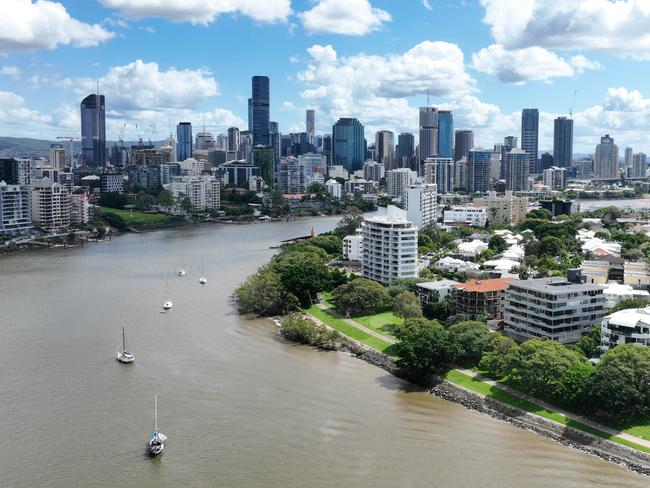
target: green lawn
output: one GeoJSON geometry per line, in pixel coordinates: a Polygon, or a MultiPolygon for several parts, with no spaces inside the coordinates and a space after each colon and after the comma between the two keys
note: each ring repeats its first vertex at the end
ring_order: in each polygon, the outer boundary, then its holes
{"type": "MultiPolygon", "coordinates": [[[[498,388],[471,377],[457,370],[451,370],[444,375],[445,379],[452,383],[483,395],[551,420],[559,423],[597,436],[638,450],[650,453],[650,449],[640,445],[625,440],[576,421],[567,418],[563,415],[546,409],[538,405],[515,396],[498,388]]],[[[637,435],[633,432],[625,431],[633,435],[637,435]]]]}
{"type": "Polygon", "coordinates": [[[650,418],[636,418],[624,423],[606,423],[606,425],[624,432],[646,440],[650,440],[650,418]]]}
{"type": "Polygon", "coordinates": [[[371,329],[381,334],[394,338],[395,336],[394,332],[396,327],[403,324],[404,320],[401,318],[396,316],[390,311],[370,315],[356,316],[352,317],[353,319],[366,327],[371,329]]]}
{"type": "Polygon", "coordinates": [[[323,310],[314,305],[307,310],[307,312],[343,334],[353,339],[363,343],[377,350],[391,355],[391,345],[386,342],[367,333],[351,325],[339,318],[329,310],[323,310]]]}
{"type": "Polygon", "coordinates": [[[173,216],[161,213],[149,213],[126,210],[122,210],[105,207],[100,207],[101,214],[113,213],[120,216],[124,220],[127,227],[132,226],[155,224],[160,224],[175,223],[180,221],[183,219],[177,216],[173,216]]]}

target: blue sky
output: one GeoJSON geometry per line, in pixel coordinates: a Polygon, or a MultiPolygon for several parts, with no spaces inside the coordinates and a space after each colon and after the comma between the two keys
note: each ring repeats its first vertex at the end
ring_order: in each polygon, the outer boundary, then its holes
{"type": "Polygon", "coordinates": [[[78,103],[98,79],[107,98],[108,138],[115,138],[126,123],[125,138],[152,135],[160,139],[181,119],[218,133],[231,125],[245,126],[251,75],[264,74],[271,78],[272,120],[278,120],[282,132],[304,130],[304,109],[316,108],[318,132],[328,132],[335,118],[354,115],[364,123],[368,140],[377,129],[417,132],[417,107],[426,103],[426,89],[430,90],[432,104],[454,110],[456,128],[474,128],[478,145],[489,146],[510,134],[518,136],[521,107],[539,107],[541,114],[541,149],[552,148],[552,118],[567,114],[575,92],[576,152],[590,152],[603,134],[611,133],[621,147],[633,146],[636,151],[650,151],[650,34],[650,1],[573,0],[257,0],[1,0],[0,5],[0,135],[50,137],[78,133],[78,103]]]}

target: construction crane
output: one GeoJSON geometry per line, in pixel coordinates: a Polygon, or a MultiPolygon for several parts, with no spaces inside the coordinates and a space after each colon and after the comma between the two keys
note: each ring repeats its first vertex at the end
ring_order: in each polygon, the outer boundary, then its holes
{"type": "Polygon", "coordinates": [[[119,135],[119,141],[121,146],[125,145],[124,144],[124,136],[126,127],[126,123],[125,121],[119,135]]]}
{"type": "Polygon", "coordinates": [[[75,162],[73,156],[73,145],[74,141],[79,140],[80,140],[80,137],[74,136],[57,136],[56,139],[59,140],[67,140],[69,141],[70,149],[70,167],[71,169],[75,169],[75,162]]]}

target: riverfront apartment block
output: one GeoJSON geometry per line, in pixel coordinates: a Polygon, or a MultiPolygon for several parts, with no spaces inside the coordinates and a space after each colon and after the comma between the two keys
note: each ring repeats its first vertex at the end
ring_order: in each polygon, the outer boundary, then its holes
{"type": "Polygon", "coordinates": [[[411,278],[417,278],[417,255],[418,229],[406,217],[406,212],[394,206],[389,206],[386,215],[382,215],[365,218],[362,227],[362,277],[374,280],[383,284],[390,284],[398,279],[411,278]]]}
{"type": "Polygon", "coordinates": [[[412,185],[403,193],[402,200],[402,205],[407,213],[407,219],[420,229],[428,226],[436,222],[437,215],[436,211],[437,207],[437,190],[435,184],[423,184],[417,181],[416,184],[412,185]]]}
{"type": "Polygon", "coordinates": [[[504,317],[506,334],[520,342],[536,337],[545,338],[566,344],[576,342],[595,324],[604,317],[606,308],[603,286],[592,284],[574,283],[562,277],[553,277],[518,281],[510,283],[507,290],[504,317]]]}
{"type": "Polygon", "coordinates": [[[220,210],[220,181],[210,176],[178,176],[173,178],[170,184],[166,185],[166,189],[170,191],[175,199],[182,197],[188,197],[192,204],[194,210],[199,211],[220,210]]]}
{"type": "Polygon", "coordinates": [[[0,181],[0,234],[16,235],[32,229],[31,193],[29,187],[25,185],[9,185],[4,181],[0,181]]]}
{"type": "Polygon", "coordinates": [[[650,346],[650,307],[622,310],[611,315],[604,317],[601,324],[601,350],[605,351],[618,345],[632,343],[646,346],[650,346]]]}
{"type": "Polygon", "coordinates": [[[68,190],[61,184],[55,183],[45,177],[44,179],[32,181],[31,189],[32,219],[34,223],[48,231],[64,231],[69,227],[71,214],[71,199],[68,190]]]}
{"type": "Polygon", "coordinates": [[[452,286],[451,294],[452,300],[452,309],[454,314],[463,314],[474,320],[485,314],[491,319],[500,322],[503,316],[504,299],[507,286],[514,279],[510,278],[500,278],[496,279],[476,280],[470,280],[464,283],[460,283],[452,286]]]}
{"type": "Polygon", "coordinates": [[[511,225],[521,223],[525,219],[528,209],[528,200],[524,197],[515,197],[511,191],[506,191],[504,195],[498,196],[496,192],[490,192],[488,196],[484,198],[474,198],[473,205],[478,208],[483,208],[487,210],[486,219],[492,224],[502,224],[511,225]]]}

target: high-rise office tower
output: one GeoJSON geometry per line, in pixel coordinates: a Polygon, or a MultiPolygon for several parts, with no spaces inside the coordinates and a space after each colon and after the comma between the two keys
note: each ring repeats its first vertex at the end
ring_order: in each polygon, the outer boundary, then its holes
{"type": "Polygon", "coordinates": [[[275,187],[275,156],[274,149],[269,146],[255,145],[252,150],[252,164],[257,167],[259,176],[261,176],[269,187],[275,187]]]}
{"type": "Polygon", "coordinates": [[[504,176],[506,181],[506,189],[513,191],[528,191],[528,185],[529,169],[528,154],[522,149],[513,149],[505,154],[505,162],[504,166],[505,172],[504,176]]]}
{"type": "Polygon", "coordinates": [[[487,193],[490,189],[490,172],[492,160],[492,151],[477,148],[469,151],[467,159],[467,189],[468,193],[487,193]]]}
{"type": "Polygon", "coordinates": [[[281,155],[281,136],[279,132],[279,126],[277,122],[269,122],[269,134],[270,146],[273,148],[276,160],[276,161],[280,159],[281,155]]]}
{"type": "Polygon", "coordinates": [[[531,174],[536,174],[540,173],[538,166],[538,149],[539,127],[539,113],[538,109],[523,109],[522,113],[521,134],[521,147],[529,156],[529,169],[531,174]]]}
{"type": "Polygon", "coordinates": [[[197,150],[211,150],[215,149],[216,145],[216,141],[212,133],[208,132],[200,132],[196,134],[195,146],[197,150]]]}
{"type": "Polygon", "coordinates": [[[464,157],[466,157],[469,152],[473,147],[474,143],[474,135],[472,130],[462,129],[464,130],[455,130],[455,136],[454,155],[453,157],[454,161],[458,161],[464,157]]]}
{"type": "Polygon", "coordinates": [[[238,127],[230,127],[228,130],[228,151],[239,151],[240,147],[240,133],[238,127]]]}
{"type": "Polygon", "coordinates": [[[647,175],[647,158],[646,154],[642,153],[638,153],[633,155],[632,167],[631,172],[631,177],[645,178],[647,175]]]}
{"type": "Polygon", "coordinates": [[[542,171],[551,167],[552,166],[558,166],[554,164],[554,157],[550,153],[546,152],[540,156],[540,162],[542,171]]]}
{"type": "Polygon", "coordinates": [[[596,146],[594,158],[594,179],[605,179],[618,178],[619,174],[619,151],[618,147],[614,142],[614,140],[608,134],[601,138],[601,143],[596,146]]]}
{"type": "Polygon", "coordinates": [[[313,139],[315,134],[315,109],[306,109],[306,131],[309,143],[313,143],[313,139]]]}
{"type": "Polygon", "coordinates": [[[177,134],[176,151],[177,161],[184,161],[187,159],[192,157],[192,143],[193,139],[192,134],[192,127],[190,122],[180,122],[177,126],[177,134]]]}
{"type": "Polygon", "coordinates": [[[332,138],[331,134],[325,134],[323,137],[322,154],[326,156],[327,164],[328,169],[332,164],[332,138]]]}
{"type": "Polygon", "coordinates": [[[629,147],[625,147],[624,158],[624,167],[627,171],[627,169],[632,167],[633,161],[633,148],[629,147]]]}
{"type": "Polygon", "coordinates": [[[553,164],[559,167],[568,168],[572,165],[573,149],[573,120],[565,117],[559,117],[554,120],[554,137],[553,160],[553,164]]]}
{"type": "Polygon", "coordinates": [[[500,177],[505,179],[506,169],[506,154],[512,150],[517,148],[518,144],[518,138],[515,136],[506,136],[503,143],[500,148],[501,155],[500,156],[500,177]]]}
{"type": "Polygon", "coordinates": [[[105,99],[104,95],[99,95],[99,103],[97,94],[91,94],[82,100],[80,105],[81,119],[81,134],[82,158],[85,165],[96,167],[103,167],[106,163],[106,142],[105,119],[105,99]]]}
{"type": "Polygon", "coordinates": [[[65,150],[61,144],[51,144],[49,152],[49,161],[50,165],[53,169],[60,170],[65,170],[66,160],[65,162],[66,157],[65,150]]]}
{"type": "Polygon", "coordinates": [[[453,149],[454,138],[453,123],[453,116],[451,111],[447,110],[440,110],[438,114],[438,144],[437,142],[438,149],[437,153],[439,157],[451,158],[453,149]]]}
{"type": "Polygon", "coordinates": [[[352,172],[361,169],[364,161],[365,152],[364,145],[364,126],[355,118],[340,118],[333,127],[332,134],[332,165],[342,165],[347,171],[352,172]]]}
{"type": "Polygon", "coordinates": [[[396,166],[399,167],[410,167],[410,162],[413,158],[415,153],[415,142],[414,135],[410,133],[402,133],[398,135],[398,146],[396,166]]]}
{"type": "Polygon", "coordinates": [[[434,107],[420,107],[419,112],[419,159],[423,160],[429,157],[437,156],[438,151],[438,130],[439,126],[438,113],[438,109],[434,107]]]}
{"type": "Polygon", "coordinates": [[[253,139],[253,145],[270,145],[269,135],[270,113],[270,82],[268,76],[252,76],[252,96],[249,100],[249,129],[252,133],[253,139]]]}
{"type": "Polygon", "coordinates": [[[394,136],[393,132],[386,130],[381,130],[376,133],[375,138],[376,161],[384,165],[385,170],[395,169],[396,168],[394,154],[394,136]]]}

